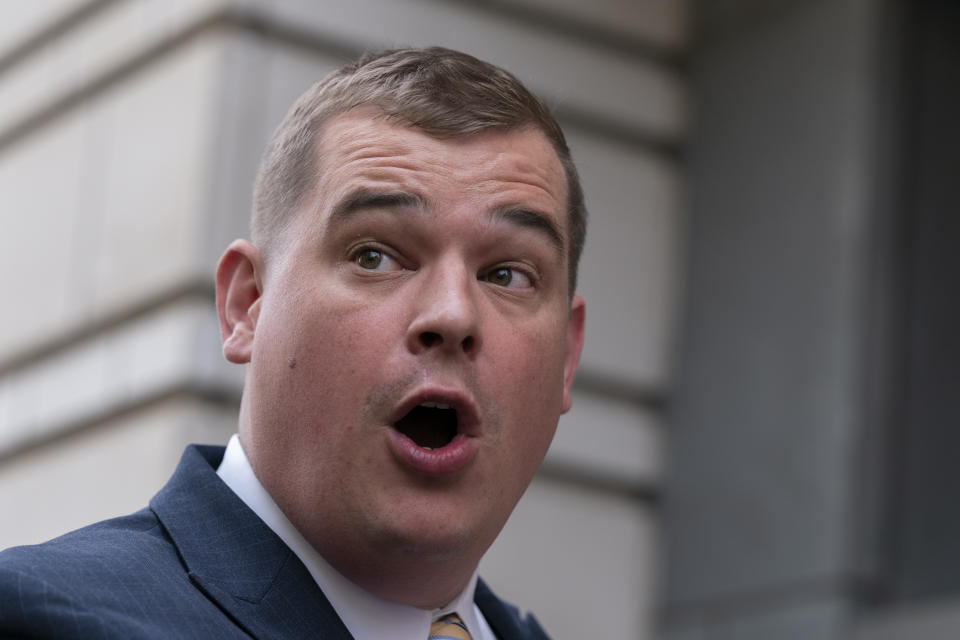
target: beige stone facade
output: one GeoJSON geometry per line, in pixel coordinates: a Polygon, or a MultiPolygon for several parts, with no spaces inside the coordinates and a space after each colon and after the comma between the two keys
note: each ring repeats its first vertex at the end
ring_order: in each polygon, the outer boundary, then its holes
{"type": "Polygon", "coordinates": [[[588,302],[587,342],[572,412],[564,418],[545,466],[484,562],[482,571],[504,596],[533,610],[556,639],[598,637],[628,626],[648,638],[654,630],[660,551],[660,489],[664,432],[663,401],[668,393],[683,222],[682,171],[677,152],[687,131],[687,90],[677,61],[688,46],[686,3],[668,0],[578,2],[430,0],[231,1],[227,0],[21,0],[0,5],[0,289],[4,291],[0,359],[0,547],[39,541],[92,521],[138,509],[164,483],[186,442],[225,442],[234,429],[243,371],[221,360],[211,277],[220,252],[232,238],[246,235],[252,177],[265,141],[293,98],[326,72],[362,50],[404,44],[453,46],[507,67],[551,103],[565,127],[585,186],[591,218],[581,274],[581,290],[588,302]]]}

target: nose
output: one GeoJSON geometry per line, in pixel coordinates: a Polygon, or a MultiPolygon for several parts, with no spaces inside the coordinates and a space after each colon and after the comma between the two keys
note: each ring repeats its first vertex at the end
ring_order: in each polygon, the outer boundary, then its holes
{"type": "Polygon", "coordinates": [[[407,347],[411,353],[420,354],[431,351],[439,351],[457,354],[465,354],[471,358],[479,351],[481,344],[479,317],[476,298],[478,282],[465,268],[445,267],[432,274],[425,274],[420,287],[416,288],[414,304],[415,314],[408,328],[406,339],[407,347]]]}

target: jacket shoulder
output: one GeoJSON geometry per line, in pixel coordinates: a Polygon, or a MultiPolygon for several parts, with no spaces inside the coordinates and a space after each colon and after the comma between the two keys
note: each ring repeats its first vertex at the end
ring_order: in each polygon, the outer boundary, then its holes
{"type": "MultiPolygon", "coordinates": [[[[136,513],[91,525],[38,545],[14,547],[0,553],[0,637],[152,637],[161,629],[178,628],[176,622],[200,613],[209,618],[212,606],[193,586],[161,524],[148,508],[136,513]]],[[[199,637],[201,633],[190,633],[180,637],[199,637]]]]}

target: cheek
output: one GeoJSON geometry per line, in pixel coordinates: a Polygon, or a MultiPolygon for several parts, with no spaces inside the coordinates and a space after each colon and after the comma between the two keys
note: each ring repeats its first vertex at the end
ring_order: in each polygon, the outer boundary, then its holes
{"type": "Polygon", "coordinates": [[[541,324],[522,331],[514,325],[507,334],[502,365],[504,371],[509,371],[506,382],[511,382],[512,392],[508,397],[517,397],[521,402],[535,406],[560,396],[562,390],[564,351],[565,347],[559,331],[553,326],[545,330],[541,324]]]}
{"type": "Polygon", "coordinates": [[[511,345],[506,351],[508,357],[496,374],[497,386],[496,396],[502,409],[502,438],[511,440],[508,449],[537,464],[551,442],[561,412],[563,392],[563,351],[557,348],[558,339],[547,332],[532,332],[511,345]]]}
{"type": "Polygon", "coordinates": [[[284,340],[281,366],[283,383],[290,386],[284,395],[293,395],[297,403],[324,405],[326,410],[333,410],[338,406],[352,406],[348,401],[353,392],[359,392],[354,383],[364,375],[364,364],[368,360],[361,349],[363,341],[363,331],[348,319],[335,314],[312,315],[298,332],[284,340]]]}
{"type": "MultiPolygon", "coordinates": [[[[283,357],[289,366],[289,357],[295,358],[293,370],[302,370],[301,363],[305,365],[312,360],[320,360],[333,364],[330,359],[348,361],[348,357],[358,346],[365,331],[363,326],[364,314],[362,305],[338,299],[335,293],[319,288],[283,292],[274,300],[268,302],[268,306],[273,312],[266,322],[263,350],[268,356],[283,357]]],[[[326,369],[334,369],[333,365],[326,369]]]]}
{"type": "Polygon", "coordinates": [[[344,363],[349,362],[345,356],[353,339],[338,332],[338,323],[321,309],[305,303],[304,296],[288,296],[283,303],[265,304],[256,332],[253,358],[251,364],[257,386],[263,390],[258,394],[260,403],[272,402],[271,413],[288,419],[297,417],[298,413],[311,410],[311,405],[322,404],[326,395],[322,391],[336,381],[342,363],[330,359],[339,357],[344,363]]]}
{"type": "Polygon", "coordinates": [[[282,320],[275,323],[264,349],[265,357],[272,358],[271,368],[276,376],[274,391],[302,412],[310,412],[314,421],[319,415],[355,419],[367,400],[369,392],[392,373],[397,374],[396,355],[402,347],[402,332],[398,332],[399,320],[387,305],[354,300],[335,291],[319,291],[303,297],[295,310],[288,310],[282,320]]]}

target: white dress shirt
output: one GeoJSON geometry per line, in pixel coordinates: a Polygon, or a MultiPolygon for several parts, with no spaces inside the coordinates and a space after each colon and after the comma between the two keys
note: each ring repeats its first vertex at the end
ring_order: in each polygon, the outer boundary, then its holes
{"type": "Polygon", "coordinates": [[[219,476],[232,491],[284,541],[306,567],[354,638],[358,640],[427,640],[431,622],[439,616],[455,612],[459,614],[474,640],[497,640],[479,609],[473,601],[477,578],[476,571],[464,590],[447,606],[430,611],[384,600],[366,591],[346,578],[326,562],[322,557],[293,526],[256,478],[240,443],[238,436],[234,434],[228,443],[224,457],[217,471],[219,476]]]}

